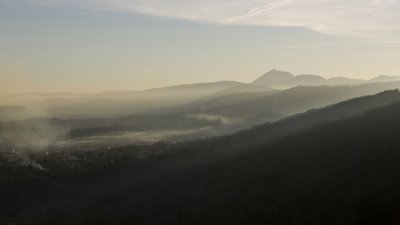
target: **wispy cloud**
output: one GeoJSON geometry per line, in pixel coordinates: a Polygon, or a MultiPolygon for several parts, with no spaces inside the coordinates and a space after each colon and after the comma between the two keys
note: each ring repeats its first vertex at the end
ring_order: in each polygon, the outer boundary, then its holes
{"type": "Polygon", "coordinates": [[[278,49],[276,50],[285,49],[299,49],[318,48],[323,48],[338,47],[357,46],[364,46],[383,45],[393,45],[400,46],[400,41],[379,41],[359,42],[352,42],[332,43],[319,44],[305,45],[299,45],[279,46],[262,49],[265,50],[273,50],[278,49]]]}
{"type": "Polygon", "coordinates": [[[132,12],[138,13],[149,14],[162,17],[177,18],[201,22],[223,24],[238,24],[274,26],[297,26],[309,28],[324,33],[339,35],[347,35],[376,36],[400,30],[400,1],[396,0],[200,0],[98,0],[28,0],[49,5],[61,5],[70,4],[88,8],[95,10],[106,10],[132,12]]]}

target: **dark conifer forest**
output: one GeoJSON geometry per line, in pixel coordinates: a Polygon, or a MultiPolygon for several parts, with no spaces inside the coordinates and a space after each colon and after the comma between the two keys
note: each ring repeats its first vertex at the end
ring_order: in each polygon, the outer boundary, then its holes
{"type": "Polygon", "coordinates": [[[292,116],[278,121],[261,125],[229,135],[181,142],[159,142],[149,145],[131,145],[109,149],[100,149],[88,151],[76,150],[61,150],[46,152],[25,151],[16,155],[9,151],[3,151],[0,160],[1,175],[0,224],[7,224],[220,224],[400,224],[400,141],[400,94],[396,89],[372,95],[353,99],[292,116]]]}
{"type": "Polygon", "coordinates": [[[400,225],[400,0],[0,0],[0,225],[400,225]]]}

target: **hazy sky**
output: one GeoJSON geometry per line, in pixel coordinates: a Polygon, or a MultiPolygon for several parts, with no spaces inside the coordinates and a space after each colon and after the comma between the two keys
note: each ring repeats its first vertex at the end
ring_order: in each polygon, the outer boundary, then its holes
{"type": "Polygon", "coordinates": [[[368,78],[382,74],[400,74],[400,1],[396,0],[205,0],[198,1],[183,0],[0,0],[0,95],[23,92],[87,92],[122,89],[131,90],[185,83],[230,80],[249,82],[273,68],[290,71],[296,74],[304,73],[319,74],[326,77],[345,76],[356,78],[368,78]]]}

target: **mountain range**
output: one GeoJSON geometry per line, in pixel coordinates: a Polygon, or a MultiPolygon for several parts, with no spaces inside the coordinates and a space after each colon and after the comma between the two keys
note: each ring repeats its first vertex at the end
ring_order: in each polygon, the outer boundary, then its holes
{"type": "MultiPolygon", "coordinates": [[[[210,108],[220,106],[220,108],[229,105],[239,104],[244,101],[248,102],[252,99],[260,98],[264,95],[268,95],[301,86],[309,87],[318,86],[350,86],[352,87],[377,83],[386,83],[400,81],[400,76],[379,76],[369,80],[361,80],[339,77],[327,79],[317,75],[301,75],[295,76],[288,72],[273,70],[268,72],[251,83],[247,84],[234,81],[224,81],[207,83],[191,84],[152,89],[141,91],[111,91],[96,93],[88,93],[76,94],[68,93],[24,94],[4,96],[0,96],[0,105],[3,111],[7,111],[7,116],[0,115],[0,120],[8,120],[13,119],[13,110],[19,110],[15,114],[14,119],[19,119],[37,117],[78,118],[98,117],[103,118],[112,118],[133,115],[174,113],[195,110],[202,110],[206,111],[210,108]]],[[[373,92],[363,93],[366,94],[372,94],[373,92]]],[[[348,97],[358,97],[355,95],[348,97]]],[[[335,102],[326,102],[329,104],[335,102]]]]}
{"type": "MultiPolygon", "coordinates": [[[[400,88],[400,81],[392,81],[398,78],[382,76],[371,81],[350,85],[331,85],[307,86],[301,85],[283,90],[259,84],[248,84],[231,81],[183,85],[140,91],[117,91],[96,93],[70,94],[66,93],[44,94],[31,94],[0,97],[0,101],[5,105],[0,107],[0,144],[4,142],[16,144],[22,148],[28,146],[42,148],[49,145],[67,144],[79,148],[94,148],[114,146],[136,143],[151,143],[162,140],[178,141],[226,135],[260,124],[278,121],[284,118],[313,109],[323,107],[349,99],[400,88]],[[387,82],[372,82],[381,80],[387,82]]],[[[312,76],[294,76],[287,72],[281,72],[275,70],[260,78],[257,82],[272,82],[276,80],[283,82],[279,77],[294,80],[302,80],[297,77],[315,78],[312,76]]],[[[344,79],[336,78],[336,82],[344,79]]]]}
{"type": "Polygon", "coordinates": [[[400,81],[400,76],[395,76],[381,75],[374,78],[368,80],[356,79],[352,79],[344,77],[335,77],[327,79],[321,76],[317,75],[303,74],[295,76],[289,72],[281,71],[274,69],[264,74],[264,75],[252,82],[252,84],[261,85],[279,89],[285,89],[294,87],[299,86],[317,86],[326,85],[330,86],[347,85],[355,85],[368,83],[381,82],[387,82],[400,81]]]}

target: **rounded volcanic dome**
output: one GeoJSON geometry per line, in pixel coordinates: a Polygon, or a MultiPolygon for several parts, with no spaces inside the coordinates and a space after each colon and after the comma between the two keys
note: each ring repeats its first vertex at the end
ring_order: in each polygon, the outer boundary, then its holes
{"type": "Polygon", "coordinates": [[[294,75],[289,72],[276,70],[277,69],[274,69],[266,73],[254,81],[253,84],[262,85],[273,85],[290,79],[294,78],[294,75]]]}

